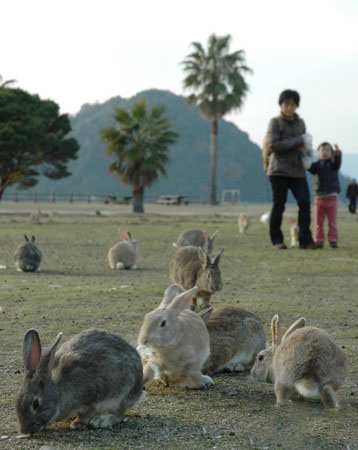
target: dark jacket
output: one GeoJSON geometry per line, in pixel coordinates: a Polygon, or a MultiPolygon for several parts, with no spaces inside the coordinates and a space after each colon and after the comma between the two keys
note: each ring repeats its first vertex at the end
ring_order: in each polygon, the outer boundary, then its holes
{"type": "Polygon", "coordinates": [[[302,178],[306,177],[306,172],[302,162],[302,157],[304,146],[304,142],[302,136],[306,131],[305,124],[303,120],[296,114],[291,118],[281,115],[272,119],[269,124],[267,134],[268,144],[272,152],[270,156],[267,174],[270,176],[283,176],[293,178],[302,178]]]}
{"type": "Polygon", "coordinates": [[[340,192],[340,186],[338,176],[338,171],[341,165],[341,153],[334,153],[334,155],[331,159],[325,160],[320,160],[312,164],[308,170],[314,175],[314,193],[318,196],[322,195],[326,195],[340,192]]]}
{"type": "Polygon", "coordinates": [[[346,195],[346,197],[350,199],[351,198],[357,198],[358,196],[358,184],[354,183],[350,183],[347,188],[346,195]]]}

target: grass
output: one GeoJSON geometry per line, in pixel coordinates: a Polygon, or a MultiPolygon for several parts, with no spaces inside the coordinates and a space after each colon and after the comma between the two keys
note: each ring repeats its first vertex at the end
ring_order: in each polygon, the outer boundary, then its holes
{"type": "MultiPolygon", "coordinates": [[[[58,211],[49,221],[45,216],[38,226],[29,222],[29,212],[34,205],[2,203],[0,221],[0,263],[7,267],[0,271],[0,391],[0,436],[8,436],[0,441],[0,448],[32,449],[47,445],[57,449],[165,448],[300,449],[358,449],[357,424],[358,400],[358,334],[357,327],[358,257],[357,220],[343,209],[339,210],[339,249],[275,251],[271,249],[267,227],[259,222],[259,216],[268,208],[259,206],[231,207],[147,207],[145,216],[131,214],[130,207],[94,205],[41,205],[41,209],[58,211]],[[215,385],[197,392],[173,387],[167,388],[154,381],[146,385],[147,399],[127,412],[129,421],[112,430],[71,431],[67,422],[59,422],[29,439],[19,440],[14,405],[23,378],[22,341],[25,332],[32,327],[38,330],[45,347],[60,330],[66,339],[91,326],[100,327],[118,333],[134,346],[145,313],[158,306],[165,288],[170,284],[168,265],[175,250],[171,245],[181,231],[190,228],[206,229],[210,234],[219,229],[214,253],[225,247],[220,264],[224,289],[212,297],[212,305],[237,305],[258,314],[264,323],[267,339],[270,343],[270,321],[275,312],[280,314],[283,331],[298,317],[305,316],[309,324],[325,329],[346,352],[349,360],[349,375],[345,385],[337,392],[341,408],[338,412],[324,410],[320,402],[304,400],[298,397],[286,408],[276,409],[273,386],[251,382],[247,373],[214,377],[215,385]],[[117,241],[119,226],[130,231],[141,247],[137,271],[114,271],[110,269],[106,257],[108,249],[117,241]],[[43,254],[42,273],[16,273],[12,255],[24,233],[36,236],[38,245],[43,254]],[[249,212],[254,218],[247,235],[239,234],[236,221],[239,212],[249,212]],[[101,217],[94,214],[96,209],[103,211],[101,217]]],[[[288,242],[289,224],[285,216],[283,227],[288,242]]],[[[297,211],[290,207],[285,215],[294,217],[297,211]]]]}

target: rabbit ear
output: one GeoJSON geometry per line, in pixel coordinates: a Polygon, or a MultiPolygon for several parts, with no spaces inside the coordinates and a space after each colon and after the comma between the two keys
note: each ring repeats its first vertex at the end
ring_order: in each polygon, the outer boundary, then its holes
{"type": "Polygon", "coordinates": [[[214,233],[211,237],[212,242],[218,233],[219,231],[219,230],[218,230],[215,232],[214,233]]]}
{"type": "Polygon", "coordinates": [[[211,261],[209,256],[206,252],[202,247],[198,247],[198,252],[199,258],[204,266],[206,267],[209,266],[209,265],[211,261]]]}
{"type": "Polygon", "coordinates": [[[132,234],[128,231],[127,230],[127,234],[129,238],[129,240],[132,240],[131,235],[132,234]]]}
{"type": "Polygon", "coordinates": [[[35,242],[35,238],[34,234],[31,238],[31,242],[34,243],[35,242]]]}
{"type": "Polygon", "coordinates": [[[207,324],[210,319],[214,309],[212,308],[214,307],[209,307],[202,310],[198,313],[206,325],[207,324]]]}
{"type": "Polygon", "coordinates": [[[127,232],[123,230],[119,230],[120,236],[121,236],[123,240],[128,240],[129,238],[128,234],[127,232]]]}
{"type": "Polygon", "coordinates": [[[291,334],[297,329],[304,327],[306,323],[306,319],[302,317],[302,318],[296,320],[288,329],[285,333],[282,338],[282,342],[283,341],[291,334]]]}
{"type": "Polygon", "coordinates": [[[44,351],[39,366],[38,371],[41,372],[47,373],[51,368],[52,363],[54,355],[57,349],[57,347],[64,333],[60,332],[53,341],[44,351]]]}
{"type": "Polygon", "coordinates": [[[31,329],[24,335],[23,346],[23,355],[24,367],[26,372],[30,372],[34,371],[37,367],[41,357],[41,343],[40,338],[38,333],[35,329],[31,329]]]}
{"type": "Polygon", "coordinates": [[[279,345],[281,342],[281,337],[280,328],[279,317],[277,313],[272,319],[271,323],[272,337],[273,345],[279,345]]]}
{"type": "Polygon", "coordinates": [[[223,247],[220,252],[215,258],[213,264],[216,266],[218,266],[221,256],[224,251],[223,247]]]}
{"type": "Polygon", "coordinates": [[[182,292],[182,290],[179,285],[173,284],[166,289],[164,293],[163,299],[160,305],[159,304],[159,308],[163,308],[167,307],[176,296],[182,292]]]}
{"type": "Polygon", "coordinates": [[[29,240],[26,234],[24,234],[25,241],[27,241],[28,243],[29,240]]]}
{"type": "Polygon", "coordinates": [[[190,302],[197,292],[199,287],[195,286],[194,287],[176,296],[172,301],[169,306],[168,309],[175,310],[179,312],[187,307],[190,302]]]}

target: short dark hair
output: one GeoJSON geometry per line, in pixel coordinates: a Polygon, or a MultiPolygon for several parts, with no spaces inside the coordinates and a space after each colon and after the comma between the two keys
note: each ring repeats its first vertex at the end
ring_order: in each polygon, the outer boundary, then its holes
{"type": "Polygon", "coordinates": [[[279,105],[281,106],[282,103],[287,100],[293,100],[293,101],[296,105],[298,108],[300,101],[300,96],[298,92],[294,90],[287,89],[282,92],[281,93],[279,97],[279,105]]]}
{"type": "Polygon", "coordinates": [[[334,151],[332,146],[331,144],[327,142],[325,142],[321,143],[318,147],[318,149],[319,151],[322,147],[329,146],[332,152],[334,151]]]}

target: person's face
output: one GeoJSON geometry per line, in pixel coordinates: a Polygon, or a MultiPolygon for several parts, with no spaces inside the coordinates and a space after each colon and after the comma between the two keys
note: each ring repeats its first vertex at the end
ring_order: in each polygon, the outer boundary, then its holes
{"type": "Polygon", "coordinates": [[[294,115],[297,108],[297,106],[292,99],[290,99],[282,102],[280,108],[281,106],[281,111],[283,115],[287,117],[291,117],[294,115]]]}
{"type": "Polygon", "coordinates": [[[320,148],[320,159],[322,160],[326,160],[332,158],[332,150],[330,146],[326,145],[320,148]]]}

